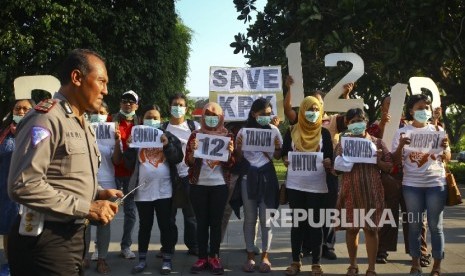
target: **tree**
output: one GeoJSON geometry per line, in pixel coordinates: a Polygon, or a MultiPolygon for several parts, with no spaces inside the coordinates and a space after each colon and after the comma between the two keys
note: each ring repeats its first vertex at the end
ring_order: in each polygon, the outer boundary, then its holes
{"type": "Polygon", "coordinates": [[[125,91],[134,90],[142,97],[142,103],[156,103],[167,109],[167,98],[174,92],[185,92],[185,80],[187,75],[191,36],[191,30],[182,23],[175,13],[174,1],[153,1],[147,0],[129,1],[121,0],[83,1],[61,0],[57,1],[43,0],[32,1],[18,0],[7,0],[2,2],[0,13],[0,68],[0,97],[3,103],[13,98],[13,81],[16,77],[24,75],[49,74],[55,75],[60,64],[71,49],[78,48],[89,48],[98,52],[105,58],[110,79],[109,88],[109,96],[105,99],[113,111],[117,110],[119,97],[125,91]]]}
{"type": "MultiPolygon", "coordinates": [[[[236,53],[243,52],[252,66],[273,65],[287,66],[285,50],[289,43],[300,42],[303,62],[304,87],[306,91],[321,89],[327,91],[349,70],[350,65],[341,63],[337,68],[324,68],[324,55],[336,52],[355,52],[363,58],[365,65],[365,75],[357,81],[355,94],[363,98],[368,107],[367,111],[371,120],[376,119],[381,98],[389,92],[391,87],[398,82],[407,83],[411,76],[428,76],[436,82],[442,94],[442,104],[444,112],[453,103],[464,105],[465,77],[465,4],[459,0],[444,1],[434,0],[425,1],[415,0],[392,1],[310,0],[302,1],[280,0],[269,0],[263,12],[257,12],[255,22],[248,27],[246,35],[239,33],[231,45],[236,53]]],[[[241,13],[237,19],[250,22],[250,14],[257,9],[254,6],[255,0],[234,0],[237,11],[241,13]]]]}

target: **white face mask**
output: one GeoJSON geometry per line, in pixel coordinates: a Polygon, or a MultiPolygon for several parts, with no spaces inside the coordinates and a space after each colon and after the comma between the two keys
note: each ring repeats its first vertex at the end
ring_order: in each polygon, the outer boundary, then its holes
{"type": "Polygon", "coordinates": [[[143,121],[143,125],[148,126],[154,127],[155,128],[159,128],[161,124],[160,120],[150,119],[144,119],[143,121]]]}
{"type": "Polygon", "coordinates": [[[217,116],[205,116],[205,123],[208,127],[213,128],[217,126],[218,126],[219,122],[219,117],[217,116]]]}
{"type": "Polygon", "coordinates": [[[122,110],[120,110],[120,113],[126,117],[127,118],[131,118],[135,115],[135,111],[131,111],[130,113],[127,113],[122,110]]]}
{"type": "Polygon", "coordinates": [[[17,124],[25,117],[23,116],[17,115],[13,115],[13,121],[17,124]]]}
{"type": "Polygon", "coordinates": [[[93,123],[99,123],[106,122],[107,120],[108,115],[96,114],[91,114],[90,118],[90,122],[93,123]]]}
{"type": "Polygon", "coordinates": [[[186,107],[180,106],[171,106],[171,115],[176,118],[179,118],[183,117],[186,113],[186,107]]]}
{"type": "Polygon", "coordinates": [[[318,119],[320,115],[319,111],[306,111],[305,114],[306,119],[310,122],[313,123],[315,123],[318,119]]]}

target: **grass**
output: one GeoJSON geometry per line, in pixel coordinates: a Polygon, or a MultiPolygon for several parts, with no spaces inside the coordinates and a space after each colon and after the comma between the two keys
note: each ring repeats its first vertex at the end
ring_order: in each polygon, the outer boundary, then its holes
{"type": "Polygon", "coordinates": [[[287,171],[287,169],[284,165],[282,160],[273,160],[273,161],[275,168],[277,174],[278,180],[283,181],[285,180],[285,176],[287,171]]]}

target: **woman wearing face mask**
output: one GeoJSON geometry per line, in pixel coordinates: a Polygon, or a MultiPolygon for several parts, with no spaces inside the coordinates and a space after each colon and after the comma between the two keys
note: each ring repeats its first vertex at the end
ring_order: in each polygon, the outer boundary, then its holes
{"type": "MultiPolygon", "coordinates": [[[[176,168],[176,164],[182,161],[183,157],[182,149],[180,140],[169,132],[165,131],[161,137],[163,148],[154,148],[130,149],[124,152],[123,157],[126,168],[135,170],[134,171],[129,182],[129,191],[137,186],[141,186],[135,192],[134,200],[138,211],[139,219],[138,247],[139,263],[132,268],[132,273],[139,273],[145,270],[147,266],[146,261],[151,232],[154,220],[154,213],[156,213],[157,221],[160,232],[160,241],[163,249],[162,258],[161,274],[170,274],[172,269],[172,264],[171,260],[175,244],[171,234],[174,229],[173,223],[170,218],[172,201],[172,183],[174,180],[176,168]]],[[[158,106],[154,105],[150,105],[143,108],[143,125],[155,128],[160,128],[161,120],[160,110],[158,106]]]]}
{"type": "Polygon", "coordinates": [[[427,123],[431,116],[431,103],[425,95],[412,95],[409,99],[406,106],[406,116],[407,120],[413,120],[412,124],[404,127],[398,130],[394,138],[392,147],[394,160],[396,164],[403,164],[403,193],[409,218],[413,216],[413,220],[409,222],[409,251],[412,258],[412,264],[410,275],[415,276],[419,276],[422,272],[420,264],[421,251],[420,246],[421,227],[424,213],[426,210],[428,226],[431,234],[432,254],[434,261],[433,267],[430,275],[435,276],[440,276],[441,262],[444,256],[443,212],[446,199],[446,183],[444,162],[448,162],[451,157],[450,149],[447,137],[441,141],[441,145],[444,149],[442,154],[431,154],[418,152],[404,145],[410,145],[411,139],[404,134],[408,131],[443,131],[443,128],[427,123]]]}
{"type": "MultiPolygon", "coordinates": [[[[27,99],[22,100],[16,100],[11,112],[3,122],[0,134],[0,235],[3,235],[3,246],[6,261],[8,258],[7,250],[8,237],[8,233],[14,220],[18,215],[19,206],[10,199],[7,192],[7,181],[11,158],[15,145],[16,126],[23,118],[28,111],[30,111],[35,104],[33,100],[27,99]]],[[[9,275],[9,268],[8,263],[2,265],[0,269],[1,275],[9,275]]]]}
{"type": "MultiPolygon", "coordinates": [[[[333,151],[332,141],[330,133],[327,129],[322,128],[322,117],[324,112],[318,99],[309,95],[309,97],[304,98],[300,106],[297,124],[292,127],[286,134],[284,138],[282,155],[285,166],[289,166],[288,155],[289,151],[304,152],[323,152],[323,166],[328,172],[324,171],[318,176],[312,177],[310,181],[308,176],[293,176],[287,175],[286,185],[289,203],[290,208],[294,209],[313,210],[313,218],[308,215],[315,223],[319,223],[320,218],[319,213],[321,209],[325,208],[325,197],[328,192],[327,177],[332,177],[330,171],[332,167],[333,151]]],[[[291,243],[293,263],[285,271],[286,275],[297,275],[302,266],[300,253],[304,239],[304,235],[308,235],[308,240],[312,247],[310,249],[312,253],[312,270],[311,275],[316,276],[320,276],[323,272],[320,264],[320,260],[322,252],[323,236],[322,227],[307,226],[308,220],[298,222],[298,226],[291,229],[291,243]]]]}
{"type": "MultiPolygon", "coordinates": [[[[355,220],[354,213],[360,210],[364,210],[367,215],[370,211],[374,213],[368,217],[373,221],[374,227],[366,222],[363,228],[365,236],[368,259],[368,268],[365,275],[371,276],[376,275],[375,266],[378,242],[378,236],[377,232],[381,216],[384,206],[384,192],[381,180],[381,171],[388,172],[392,169],[391,155],[388,150],[380,139],[370,136],[366,131],[367,119],[364,111],[359,108],[347,110],[346,117],[348,124],[348,131],[345,136],[363,138],[371,141],[377,149],[377,164],[359,163],[354,163],[350,172],[344,172],[342,176],[341,188],[337,204],[337,209],[346,211],[346,220],[348,224],[352,224],[352,227],[346,227],[346,244],[348,249],[350,264],[346,275],[351,276],[358,275],[357,255],[358,243],[358,237],[360,228],[360,222],[355,220]]],[[[341,143],[338,143],[335,150],[336,156],[342,156],[342,148],[341,143]]]]}
{"type": "Polygon", "coordinates": [[[243,128],[238,132],[236,143],[236,157],[238,162],[243,161],[247,162],[249,166],[246,175],[242,176],[242,180],[237,180],[242,184],[235,187],[241,189],[243,208],[244,206],[244,237],[246,245],[247,255],[247,260],[243,267],[244,272],[253,272],[255,269],[255,254],[254,252],[256,236],[256,226],[257,218],[259,218],[261,231],[262,249],[261,263],[258,271],[266,273],[271,271],[271,264],[268,253],[270,249],[272,236],[272,231],[271,226],[266,224],[266,208],[277,209],[279,204],[278,199],[279,185],[272,159],[273,157],[279,159],[281,155],[282,138],[278,128],[270,124],[272,109],[271,105],[265,98],[258,98],[253,103],[246,123],[245,128],[271,129],[275,148],[274,153],[249,151],[242,151],[243,128]]]}

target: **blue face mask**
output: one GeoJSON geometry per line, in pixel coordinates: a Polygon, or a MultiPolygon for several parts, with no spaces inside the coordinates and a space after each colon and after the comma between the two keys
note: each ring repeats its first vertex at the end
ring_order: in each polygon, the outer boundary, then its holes
{"type": "Polygon", "coordinates": [[[179,118],[183,117],[186,113],[186,107],[180,106],[171,106],[171,115],[176,118],[179,118]]]}
{"type": "Polygon", "coordinates": [[[305,114],[306,119],[310,122],[313,123],[315,123],[318,119],[320,115],[319,111],[306,111],[305,114]]]}
{"type": "Polygon", "coordinates": [[[431,118],[432,114],[430,110],[426,110],[427,109],[423,110],[418,110],[414,111],[414,119],[420,123],[425,123],[431,118]]]}
{"type": "Polygon", "coordinates": [[[107,120],[107,116],[109,115],[95,114],[91,114],[90,118],[90,122],[93,123],[99,123],[106,122],[107,120]]]}
{"type": "Polygon", "coordinates": [[[13,115],[13,118],[12,118],[15,123],[18,124],[24,117],[25,116],[13,115]]]}
{"type": "Polygon", "coordinates": [[[217,126],[218,126],[219,122],[219,117],[217,116],[205,116],[205,123],[208,127],[213,128],[217,126]]]}
{"type": "Polygon", "coordinates": [[[366,122],[357,122],[348,125],[348,129],[351,133],[355,135],[359,135],[363,134],[363,133],[366,129],[366,122]]]}
{"type": "Polygon", "coordinates": [[[126,118],[130,118],[134,117],[135,113],[135,111],[131,111],[130,113],[127,113],[122,110],[120,110],[120,113],[126,117],[126,118]]]}
{"type": "Polygon", "coordinates": [[[256,120],[258,124],[262,125],[260,126],[265,126],[270,124],[271,120],[271,117],[269,116],[258,116],[256,120]]]}
{"type": "Polygon", "coordinates": [[[150,119],[144,119],[143,121],[143,125],[148,126],[155,128],[159,128],[161,124],[160,120],[150,119]]]}

